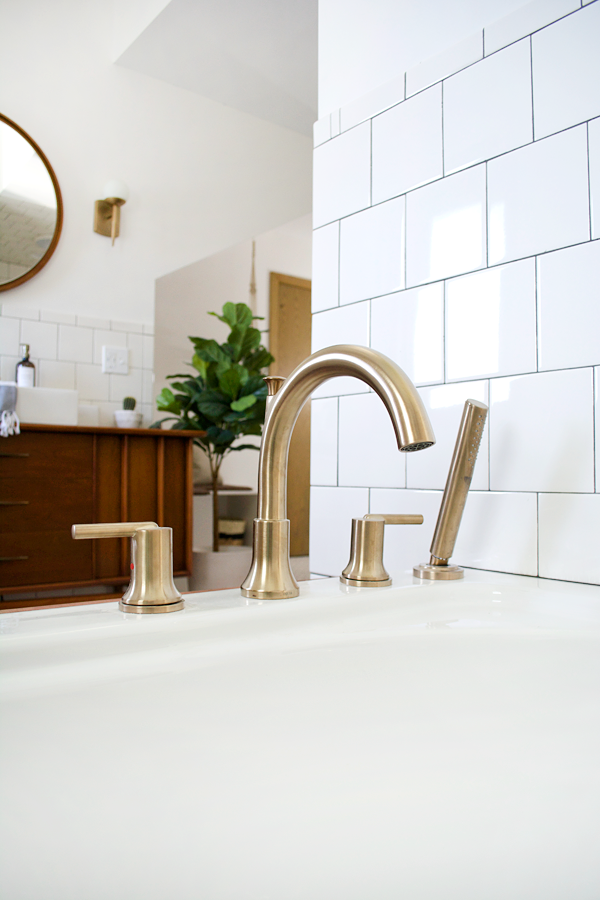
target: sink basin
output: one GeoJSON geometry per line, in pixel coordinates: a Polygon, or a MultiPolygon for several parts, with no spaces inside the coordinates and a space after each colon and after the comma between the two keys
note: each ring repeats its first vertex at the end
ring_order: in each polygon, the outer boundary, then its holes
{"type": "Polygon", "coordinates": [[[6,900],[310,900],[598,900],[600,879],[600,588],[521,577],[468,572],[464,582],[421,584],[412,581],[382,589],[348,589],[333,579],[303,583],[299,600],[247,605],[236,590],[188,595],[182,613],[147,617],[122,614],[114,603],[1,615],[1,866],[6,900]]]}

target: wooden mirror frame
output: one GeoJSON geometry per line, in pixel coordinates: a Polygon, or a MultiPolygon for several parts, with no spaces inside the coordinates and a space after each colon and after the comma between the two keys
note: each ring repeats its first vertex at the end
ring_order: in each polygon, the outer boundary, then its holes
{"type": "Polygon", "coordinates": [[[11,127],[25,139],[33,148],[44,164],[53,184],[57,203],[56,223],[52,239],[46,251],[40,260],[27,272],[11,281],[0,285],[0,292],[14,288],[27,281],[39,272],[47,263],[55,251],[61,233],[63,221],[63,202],[59,184],[55,173],[46,156],[36,142],[16,123],[0,112],[0,121],[11,127]]]}

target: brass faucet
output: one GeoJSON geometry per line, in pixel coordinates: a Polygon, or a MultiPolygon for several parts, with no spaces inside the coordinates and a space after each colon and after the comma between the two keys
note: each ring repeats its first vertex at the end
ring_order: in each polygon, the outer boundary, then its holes
{"type": "Polygon", "coordinates": [[[131,522],[127,523],[102,523],[73,525],[71,531],[73,539],[132,537],[132,574],[129,586],[119,603],[119,607],[123,612],[136,613],[165,613],[183,609],[184,602],[173,581],[172,529],[168,527],[159,527],[155,522],[131,522]]]}
{"type": "Polygon", "coordinates": [[[379,352],[361,346],[337,345],[317,352],[302,362],[283,383],[270,399],[269,410],[264,429],[259,462],[258,491],[258,516],[254,521],[252,566],[241,588],[242,596],[260,600],[293,598],[299,595],[298,585],[290,569],[289,550],[289,521],[286,516],[286,491],[288,450],[294,425],[303,406],[315,389],[323,382],[337,376],[350,376],[360,379],[377,393],[388,410],[395,431],[399,449],[405,452],[421,450],[435,443],[432,427],[422,402],[412,382],[394,362],[379,352]]]}

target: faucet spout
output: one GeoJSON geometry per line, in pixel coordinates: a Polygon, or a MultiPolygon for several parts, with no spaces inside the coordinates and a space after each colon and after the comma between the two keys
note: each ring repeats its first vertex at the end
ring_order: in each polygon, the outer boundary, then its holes
{"type": "Polygon", "coordinates": [[[258,600],[291,598],[299,595],[299,589],[289,565],[289,521],[286,517],[287,458],[292,431],[301,409],[314,390],[323,382],[337,376],[353,376],[367,384],[379,395],[390,415],[400,450],[406,452],[424,449],[435,443],[432,427],[420,397],[410,379],[391,359],[376,351],[361,346],[337,345],[317,352],[302,362],[286,380],[271,400],[269,413],[264,429],[260,455],[258,483],[258,516],[254,521],[253,558],[251,569],[241,588],[243,596],[258,600]]]}

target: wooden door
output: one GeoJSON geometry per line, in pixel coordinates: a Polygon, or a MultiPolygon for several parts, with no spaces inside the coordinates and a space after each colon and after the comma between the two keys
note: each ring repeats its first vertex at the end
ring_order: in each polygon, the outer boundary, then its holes
{"type": "MultiPolygon", "coordinates": [[[[271,367],[271,374],[287,377],[311,352],[311,281],[277,273],[270,273],[270,323],[269,346],[275,361],[271,367]]],[[[310,403],[307,403],[295,425],[290,447],[288,466],[287,507],[291,533],[290,540],[290,556],[307,556],[309,552],[310,445],[310,403]]]]}

